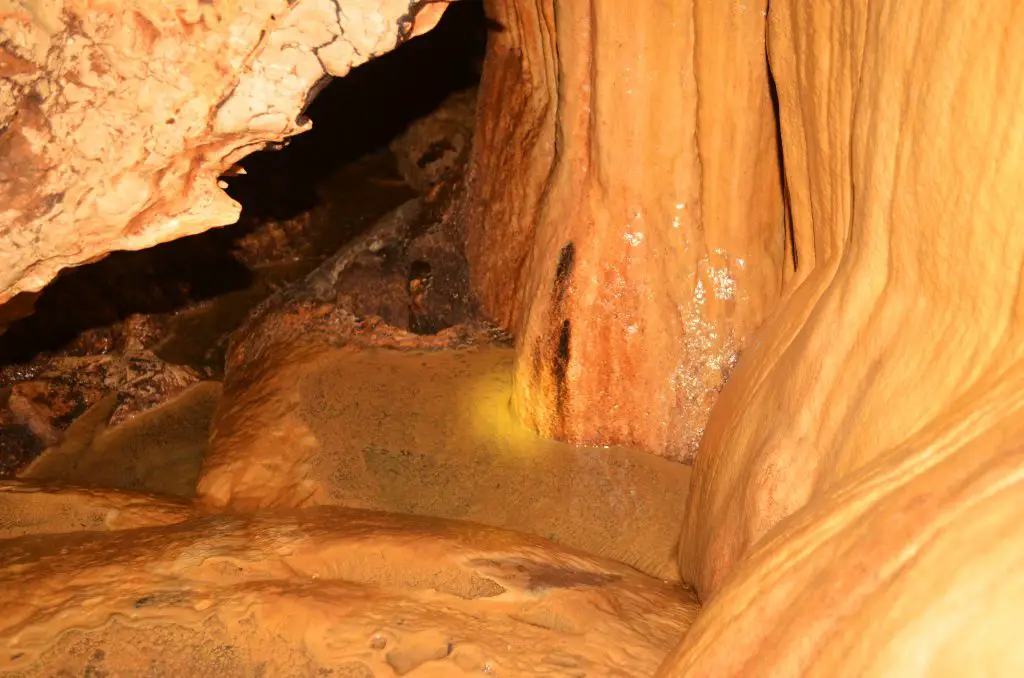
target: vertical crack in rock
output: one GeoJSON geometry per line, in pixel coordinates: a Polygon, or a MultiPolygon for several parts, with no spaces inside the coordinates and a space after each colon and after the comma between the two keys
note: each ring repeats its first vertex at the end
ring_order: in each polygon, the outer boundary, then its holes
{"type": "Polygon", "coordinates": [[[567,369],[570,357],[571,323],[570,319],[564,319],[561,326],[556,353],[552,368],[552,373],[555,380],[556,394],[556,410],[560,424],[564,429],[565,402],[567,397],[567,385],[566,381],[567,369]]]}

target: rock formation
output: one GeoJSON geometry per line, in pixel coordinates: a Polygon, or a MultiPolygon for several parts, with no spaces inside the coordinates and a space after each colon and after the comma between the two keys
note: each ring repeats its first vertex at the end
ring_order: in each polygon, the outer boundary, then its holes
{"type": "MultiPolygon", "coordinates": [[[[1024,396],[1024,218],[1015,205],[1024,188],[1024,15],[1015,1],[898,3],[893,0],[781,0],[751,3],[488,0],[492,32],[466,186],[410,201],[301,282],[263,303],[234,337],[196,504],[116,492],[7,483],[0,487],[0,581],[22,594],[0,602],[1,667],[35,673],[121,671],[156,658],[158,671],[180,675],[189,661],[217,670],[309,674],[332,666],[356,676],[472,673],[698,676],[944,676],[1020,674],[1024,541],[1024,396]],[[334,505],[387,498],[389,509],[429,512],[358,465],[445,472],[443,441],[425,453],[345,431],[363,399],[330,397],[329,377],[390,365],[401,384],[440,381],[412,349],[487,354],[496,333],[472,323],[420,337],[407,310],[424,302],[423,279],[384,274],[393,303],[377,314],[365,300],[370,278],[349,275],[392,244],[403,266],[455,242],[456,229],[411,246],[431,232],[416,221],[433,199],[465,230],[470,282],[488,316],[516,336],[512,408],[534,431],[572,443],[628,444],[666,458],[694,460],[678,551],[679,570],[703,606],[683,587],[535,538],[467,524],[377,514],[334,505]],[[379,484],[353,499],[344,474],[355,468],[379,484]],[[322,455],[321,440],[347,437],[341,458],[322,455]],[[366,367],[380,347],[407,351],[366,367]],[[157,650],[168,642],[197,652],[171,656],[157,650]]],[[[59,8],[39,1],[0,12],[0,126],[0,301],[44,285],[60,268],[226,222],[237,212],[216,186],[217,176],[245,153],[299,131],[306,96],[325,73],[339,73],[437,19],[438,5],[344,5],[321,2],[109,6],[70,0],[59,8]]],[[[615,524],[630,537],[599,545],[592,532],[549,534],[665,578],[673,532],[644,554],[644,543],[662,531],[635,518],[615,524]]],[[[454,406],[451,420],[424,409],[404,423],[403,437],[429,425],[471,438],[473,422],[454,406]]],[[[475,520],[502,507],[491,499],[442,509],[475,520]]],[[[454,384],[472,406],[505,402],[454,384]]],[[[605,485],[571,485],[608,502],[618,499],[605,485]]],[[[505,443],[524,432],[492,416],[505,443]]],[[[491,455],[487,464],[536,462],[536,458],[491,455]]],[[[413,156],[431,157],[430,145],[409,137],[413,156]]],[[[447,173],[421,176],[424,189],[447,173]]]]}
{"type": "Polygon", "coordinates": [[[505,28],[492,34],[482,82],[468,208],[468,254],[474,286],[489,316],[516,334],[518,351],[514,405],[522,419],[543,434],[577,443],[633,445],[674,459],[692,459],[712,403],[751,332],[779,298],[786,272],[783,215],[774,124],[764,52],[764,3],[683,2],[644,4],[566,0],[498,0],[488,4],[490,15],[505,28]]]}
{"type": "Polygon", "coordinates": [[[391,49],[401,40],[431,28],[445,6],[434,2],[416,13],[407,0],[346,2],[344,8],[328,0],[148,1],[108,3],[91,0],[5,2],[0,5],[0,292],[0,304],[21,292],[39,290],[63,268],[95,260],[113,250],[139,249],[236,221],[240,207],[218,186],[218,178],[244,156],[308,128],[302,109],[327,77],[344,75],[350,68],[391,49]]]}
{"type": "Polygon", "coordinates": [[[712,597],[746,553],[782,519],[827,496],[853,474],[876,463],[903,464],[899,457],[916,454],[939,429],[956,430],[954,448],[1012,423],[1023,400],[1011,390],[995,410],[984,404],[996,387],[1013,380],[1022,368],[1019,338],[1024,328],[1020,287],[1024,271],[1024,221],[1013,199],[1024,187],[1024,42],[1020,12],[1012,1],[966,6],[954,13],[933,5],[927,10],[885,3],[858,3],[854,12],[844,4],[794,1],[773,5],[769,29],[771,63],[778,89],[784,156],[799,263],[791,294],[746,352],[717,406],[702,445],[687,513],[682,560],[704,597],[712,597]]]}
{"type": "MultiPolygon", "coordinates": [[[[689,593],[621,566],[522,535],[473,525],[332,508],[269,516],[188,516],[187,508],[159,502],[140,503],[133,495],[48,493],[33,492],[40,520],[28,536],[4,542],[0,579],[5,589],[21,592],[0,602],[0,636],[4,641],[1,667],[32,675],[195,675],[342,676],[565,675],[568,670],[594,676],[621,676],[624,665],[641,675],[652,675],[671,644],[691,622],[697,606],[689,593]],[[135,515],[77,534],[30,534],[50,531],[61,507],[85,516],[102,516],[109,505],[135,507],[135,515]],[[67,554],[54,560],[54,548],[67,554]]],[[[0,511],[4,511],[8,488],[0,484],[0,511]]]]}
{"type": "Polygon", "coordinates": [[[772,3],[768,50],[779,96],[783,146],[799,265],[792,294],[758,333],[716,405],[695,467],[680,553],[685,578],[695,583],[705,603],[699,622],[660,674],[664,676],[899,676],[1014,675],[1022,669],[1024,658],[1011,630],[1020,627],[1024,579],[1017,564],[1024,553],[1021,435],[1024,424],[1021,281],[1024,273],[1024,219],[1014,203],[1024,184],[1024,16],[1014,2],[917,6],[895,3],[792,2],[772,3]]]}

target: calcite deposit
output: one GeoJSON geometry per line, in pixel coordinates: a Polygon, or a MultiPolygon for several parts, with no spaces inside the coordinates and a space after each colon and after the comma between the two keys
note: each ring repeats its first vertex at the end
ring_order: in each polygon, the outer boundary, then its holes
{"type": "Polygon", "coordinates": [[[782,139],[799,266],[786,302],[757,334],[722,395],[704,437],[685,520],[681,562],[706,599],[713,597],[754,546],[785,518],[826,499],[853,474],[876,463],[900,467],[922,450],[922,437],[937,429],[949,430],[951,448],[969,446],[978,437],[1016,425],[1021,392],[1000,389],[1004,402],[991,402],[992,391],[1016,379],[1022,370],[1024,217],[1016,204],[1024,183],[1024,16],[1014,1],[964,5],[955,10],[884,3],[790,2],[773,5],[769,23],[770,56],[779,96],[782,139]]]}
{"type": "Polygon", "coordinates": [[[487,315],[516,334],[518,352],[514,404],[519,417],[543,434],[580,444],[629,444],[677,460],[692,460],[713,400],[728,377],[748,337],[779,298],[792,252],[787,252],[775,132],[764,51],[764,2],[593,3],[580,0],[497,0],[488,4],[490,16],[504,28],[493,33],[481,84],[468,202],[468,254],[474,286],[487,315]]]}
{"type": "Polygon", "coordinates": [[[518,534],[471,525],[334,508],[268,516],[210,516],[172,522],[165,506],[155,504],[147,520],[164,526],[25,536],[0,542],[0,584],[19,593],[0,602],[1,667],[11,675],[184,675],[353,676],[564,675],[569,672],[593,676],[651,675],[671,645],[692,620],[697,607],[691,594],[621,566],[518,534]]]}

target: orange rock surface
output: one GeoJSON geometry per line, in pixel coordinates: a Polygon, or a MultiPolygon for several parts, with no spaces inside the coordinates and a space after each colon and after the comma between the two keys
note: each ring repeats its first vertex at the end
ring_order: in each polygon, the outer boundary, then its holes
{"type": "Polygon", "coordinates": [[[1024,524],[1021,520],[1024,488],[1022,373],[1018,372],[958,403],[942,418],[828,489],[774,528],[724,580],[685,638],[657,675],[663,678],[741,676],[871,678],[982,676],[1015,676],[1024,671],[1024,653],[1019,642],[1024,594],[1024,524]]]}
{"type": "Polygon", "coordinates": [[[628,444],[674,459],[689,459],[695,451],[711,405],[749,335],[780,295],[785,254],[782,202],[764,49],[764,3],[631,3],[534,0],[489,2],[489,15],[505,29],[492,34],[481,87],[470,191],[468,255],[474,283],[488,315],[514,331],[518,349],[514,406],[521,419],[540,433],[579,444],[628,444]]]}
{"type": "MultiPolygon", "coordinates": [[[[484,388],[454,368],[448,384],[417,350],[446,350],[445,361],[491,349],[454,331],[422,340],[389,327],[363,342],[353,340],[357,323],[328,307],[290,309],[265,333],[236,342],[195,504],[107,490],[0,484],[0,587],[18,594],[0,598],[0,669],[19,675],[140,671],[171,675],[265,672],[272,675],[496,675],[945,677],[1024,674],[1019,636],[1024,598],[1024,300],[1024,218],[1016,203],[1024,193],[1024,15],[1017,1],[898,3],[893,0],[778,0],[767,3],[649,3],[489,0],[492,31],[464,212],[474,283],[487,312],[517,335],[516,357],[490,355],[484,388]],[[677,565],[703,607],[666,569],[676,534],[651,507],[673,495],[652,478],[672,471],[612,451],[527,457],[551,442],[526,435],[503,407],[510,399],[517,415],[541,434],[574,442],[630,444],[678,460],[698,452],[685,500],[677,565]],[[364,374],[373,396],[337,395],[344,378],[384,367],[411,392],[393,398],[413,414],[386,427],[388,393],[364,374]],[[539,529],[566,545],[479,525],[345,508],[388,502],[386,508],[539,529]],[[450,460],[481,463],[465,502],[442,503],[446,483],[466,470],[450,460]],[[506,500],[483,482],[538,479],[506,500]],[[778,98],[778,138],[764,56],[766,46],[778,98]],[[451,453],[453,438],[498,452],[451,453]],[[425,429],[447,436],[414,450],[425,429]],[[407,351],[372,362],[381,345],[407,351]],[[541,522],[553,505],[568,521],[541,522]],[[603,501],[599,519],[579,509],[603,501]]],[[[220,223],[234,210],[215,186],[216,174],[246,151],[297,130],[302,98],[325,69],[311,53],[315,33],[341,52],[339,69],[394,42],[405,0],[342,36],[334,4],[89,6],[68,1],[61,14],[42,1],[1,10],[0,108],[0,299],[41,286],[62,266],[220,223]],[[121,57],[94,53],[97,35],[121,57]],[[126,153],[98,155],[116,136],[126,153]],[[165,137],[153,125],[174,109],[165,137]],[[141,60],[140,45],[166,56],[141,60]],[[370,41],[355,53],[353,31],[370,41]]]]}
{"type": "MultiPolygon", "coordinates": [[[[635,450],[578,448],[541,438],[514,420],[508,409],[515,352],[480,341],[480,346],[443,349],[423,345],[420,350],[326,346],[301,348],[296,342],[271,350],[261,363],[230,377],[212,422],[212,436],[197,491],[203,505],[232,511],[334,505],[458,519],[535,534],[578,549],[627,564],[662,579],[678,581],[674,535],[678,532],[678,509],[685,501],[690,469],[635,450]]],[[[415,336],[403,339],[415,348],[415,336]]]]}
{"type": "Polygon", "coordinates": [[[595,676],[650,675],[692,619],[697,606],[684,590],[640,575],[631,569],[513,533],[463,524],[334,508],[271,516],[209,516],[166,526],[132,530],[21,537],[1,543],[0,586],[20,593],[0,600],[1,667],[27,675],[90,674],[176,676],[222,675],[349,676],[566,675],[571,672],[595,676]]]}
{"type": "Polygon", "coordinates": [[[786,301],[755,337],[718,402],[702,444],[689,497],[681,553],[684,571],[706,600],[714,596],[752,548],[783,519],[829,498],[850,475],[874,463],[905,464],[901,457],[919,452],[922,438],[937,428],[949,430],[953,447],[970,445],[978,435],[1001,430],[1019,416],[1020,393],[1007,389],[1004,403],[988,403],[992,392],[1022,372],[1024,219],[1016,203],[1024,184],[1024,18],[1015,2],[923,8],[886,3],[791,2],[773,4],[769,27],[770,59],[778,90],[785,165],[799,265],[786,301]]]}

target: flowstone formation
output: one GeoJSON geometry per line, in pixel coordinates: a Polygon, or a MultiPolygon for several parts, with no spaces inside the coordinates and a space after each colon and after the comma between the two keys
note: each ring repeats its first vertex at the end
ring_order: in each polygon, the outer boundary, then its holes
{"type": "Polygon", "coordinates": [[[488,4],[489,15],[505,29],[492,34],[481,85],[477,132],[469,182],[467,252],[473,284],[487,315],[516,335],[518,352],[513,406],[523,421],[544,435],[579,444],[633,446],[676,460],[692,461],[711,406],[753,331],[776,303],[792,270],[792,252],[787,249],[775,130],[764,49],[764,2],[720,3],[695,1],[635,4],[576,0],[496,0],[488,4]]]}
{"type": "MultiPolygon", "coordinates": [[[[434,147],[427,124],[395,144],[411,153],[400,166],[411,177],[429,156],[442,164],[410,180],[427,193],[402,204],[299,281],[260,304],[228,341],[224,395],[208,384],[183,430],[210,421],[210,450],[181,456],[191,478],[168,499],[126,492],[11,482],[0,484],[0,581],[19,594],[0,601],[0,666],[12,675],[114,672],[328,675],[872,676],[1020,675],[1024,669],[1018,631],[1024,622],[1024,452],[1024,218],[1015,204],[1024,187],[1024,18],[1015,0],[914,4],[883,0],[794,0],[627,5],[609,0],[488,0],[491,39],[471,139],[434,147]],[[544,455],[565,442],[638,447],[544,455]],[[675,502],[683,530],[667,529],[658,497],[675,502]],[[645,477],[680,472],[681,497],[645,477]],[[516,512],[539,486],[552,495],[516,512]],[[466,182],[449,173],[469,152],[466,182]],[[444,491],[452,480],[478,484],[462,493],[444,491]],[[449,519],[492,521],[519,533],[449,519]],[[362,374],[366,396],[344,381],[362,374]],[[666,563],[676,551],[681,584],[666,563]],[[494,327],[475,318],[476,300],[494,327]],[[373,513],[379,507],[420,516],[373,513]]],[[[0,251],[15,263],[8,290],[35,289],[56,268],[102,251],[97,223],[115,224],[119,246],[142,236],[121,230],[155,216],[222,215],[200,199],[233,154],[282,137],[316,79],[274,69],[262,56],[297,65],[275,26],[320,7],[298,33],[335,30],[348,15],[302,0],[286,10],[200,4],[169,29],[139,33],[187,66],[237,83],[225,100],[196,95],[197,120],[247,101],[245,131],[230,139],[207,135],[209,158],[192,147],[154,181],[141,155],[115,178],[83,172],[116,206],[104,214],[79,194],[84,246],[72,237],[50,184],[82,164],[77,149],[28,168],[7,213],[45,234],[47,264],[19,259],[17,228],[0,231],[0,251]],[[276,77],[294,85],[290,118],[252,92],[276,77]],[[185,24],[214,41],[184,55],[185,24]],[[143,177],[144,209],[117,203],[143,177]],[[237,41],[207,60],[232,26],[237,41]]],[[[62,57],[83,48],[107,15],[70,5],[0,13],[6,25],[51,27],[60,48],[0,62],[22,82],[51,58],[38,87],[69,72],[62,57]]],[[[88,109],[47,108],[44,94],[23,97],[0,140],[7,175],[22,150],[88,109]]],[[[412,28],[397,5],[376,36],[389,45],[412,28]]],[[[52,454],[40,459],[49,480],[80,481],[52,454]]],[[[130,15],[105,37],[117,48],[141,25],[130,15]]],[[[156,423],[159,407],[121,434],[156,423]]],[[[450,102],[449,113],[469,107],[468,95],[450,102]]]]}
{"type": "Polygon", "coordinates": [[[1,542],[0,579],[5,589],[21,591],[0,603],[1,670],[6,675],[185,675],[352,676],[565,675],[569,673],[598,676],[650,675],[697,611],[691,594],[622,566],[522,535],[473,525],[334,508],[267,516],[190,516],[186,507],[129,496],[53,493],[0,484],[0,512],[6,508],[4,497],[27,490],[38,500],[19,508],[42,513],[26,536],[1,542]],[[75,534],[46,534],[70,507],[82,516],[118,514],[113,505],[134,508],[133,518],[75,534]]]}

